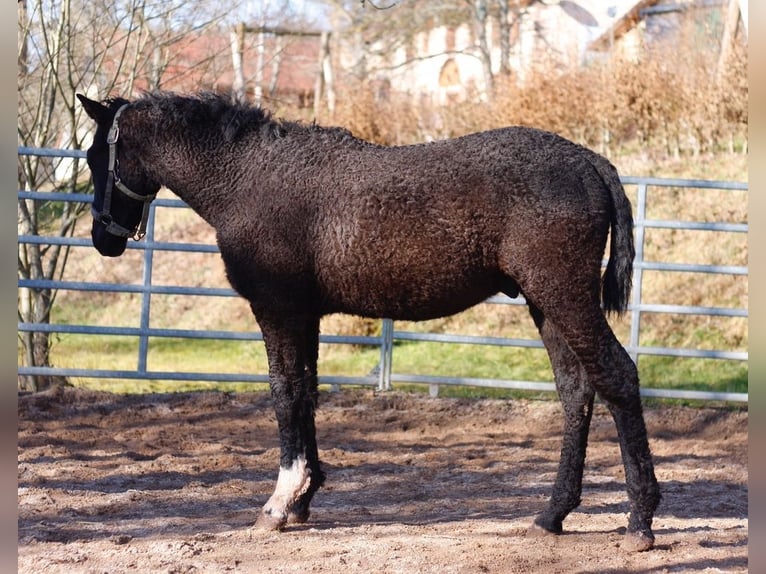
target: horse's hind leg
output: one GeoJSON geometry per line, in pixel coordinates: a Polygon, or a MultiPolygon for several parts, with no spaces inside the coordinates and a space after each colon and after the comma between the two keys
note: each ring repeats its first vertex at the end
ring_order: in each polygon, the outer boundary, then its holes
{"type": "Polygon", "coordinates": [[[281,318],[277,321],[260,315],[258,319],[265,340],[269,364],[271,389],[280,437],[280,469],[275,491],[264,506],[256,522],[256,527],[272,530],[280,530],[289,522],[303,522],[308,519],[311,498],[325,480],[319,462],[314,419],[318,396],[317,388],[318,318],[281,318]]]}
{"type": "Polygon", "coordinates": [[[610,328],[597,302],[587,303],[590,299],[586,293],[572,293],[566,300],[543,311],[580,362],[587,381],[609,408],[616,425],[625,472],[628,496],[631,509],[627,532],[623,547],[630,550],[645,550],[653,547],[654,537],[651,528],[654,513],[660,501],[660,491],[654,472],[640,398],[638,373],[635,365],[610,328]]]}
{"type": "Polygon", "coordinates": [[[588,435],[591,420],[595,391],[586,383],[583,367],[553,326],[533,304],[529,304],[529,309],[550,357],[558,394],[564,410],[565,420],[564,434],[559,465],[552,495],[547,509],[536,518],[530,530],[531,534],[548,532],[558,534],[562,533],[562,524],[567,515],[581,503],[582,482],[588,435]]]}

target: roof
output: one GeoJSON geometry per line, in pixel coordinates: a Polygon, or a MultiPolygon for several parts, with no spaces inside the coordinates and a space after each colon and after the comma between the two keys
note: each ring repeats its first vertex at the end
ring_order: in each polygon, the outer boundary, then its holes
{"type": "Polygon", "coordinates": [[[618,39],[634,28],[643,18],[642,11],[659,3],[661,0],[640,0],[622,16],[613,22],[612,26],[588,45],[588,50],[597,51],[607,51],[613,41],[618,39]]]}

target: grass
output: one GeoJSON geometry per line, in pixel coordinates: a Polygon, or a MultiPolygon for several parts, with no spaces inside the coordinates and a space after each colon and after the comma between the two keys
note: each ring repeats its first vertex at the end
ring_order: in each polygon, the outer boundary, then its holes
{"type": "Polygon", "coordinates": [[[733,393],[748,393],[748,366],[746,362],[740,361],[720,359],[679,358],[659,356],[641,356],[639,360],[639,370],[642,386],[646,388],[677,389],[709,391],[733,393]]]}
{"type": "MultiPolygon", "coordinates": [[[[393,355],[393,373],[508,380],[553,381],[552,374],[545,350],[422,342],[400,342],[395,344],[393,355]]],[[[220,372],[254,374],[268,373],[264,344],[253,342],[153,338],[150,342],[147,364],[149,371],[194,372],[220,372]]],[[[748,363],[731,360],[697,359],[649,356],[640,356],[639,361],[640,376],[643,388],[674,388],[726,392],[748,392],[748,363]]],[[[52,350],[52,363],[59,367],[93,368],[115,370],[133,370],[137,366],[138,345],[135,339],[124,337],[95,337],[84,335],[60,336],[52,350]]],[[[103,379],[75,379],[72,384],[93,389],[121,393],[161,392],[203,390],[233,391],[238,392],[264,390],[268,387],[263,383],[244,383],[103,379]]],[[[379,348],[322,344],[320,351],[319,374],[364,377],[379,364],[379,348]]],[[[475,398],[552,397],[550,393],[463,386],[441,385],[440,396],[475,398]]],[[[428,385],[395,385],[397,389],[427,393],[428,385]]]]}

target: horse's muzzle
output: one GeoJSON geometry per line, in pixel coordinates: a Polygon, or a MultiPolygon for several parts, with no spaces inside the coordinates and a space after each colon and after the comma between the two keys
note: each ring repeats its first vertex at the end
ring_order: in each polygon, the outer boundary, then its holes
{"type": "Polygon", "coordinates": [[[101,255],[107,257],[117,257],[123,254],[127,245],[127,238],[115,236],[107,232],[104,226],[99,222],[94,221],[91,233],[91,235],[94,246],[101,255]]]}

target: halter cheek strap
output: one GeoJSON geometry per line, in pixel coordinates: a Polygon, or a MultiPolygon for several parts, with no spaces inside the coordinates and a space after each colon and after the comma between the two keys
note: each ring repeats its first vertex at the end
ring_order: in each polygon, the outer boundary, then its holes
{"type": "Polygon", "coordinates": [[[109,147],[109,157],[107,179],[103,207],[100,213],[92,207],[91,211],[95,220],[105,225],[107,233],[117,236],[139,240],[145,236],[151,203],[155,198],[157,194],[141,195],[130,190],[120,179],[116,172],[118,163],[116,150],[119,133],[118,119],[128,105],[126,104],[118,108],[107,136],[107,143],[109,147]],[[112,191],[114,187],[129,198],[143,203],[143,209],[140,223],[132,229],[128,229],[114,221],[111,212],[112,191]]]}

